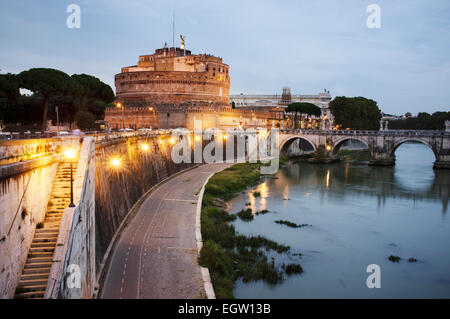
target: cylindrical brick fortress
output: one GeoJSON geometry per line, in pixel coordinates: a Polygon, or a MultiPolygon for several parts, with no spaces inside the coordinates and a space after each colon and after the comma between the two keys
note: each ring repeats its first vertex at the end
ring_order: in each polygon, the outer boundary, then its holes
{"type": "Polygon", "coordinates": [[[160,104],[190,102],[205,102],[217,104],[229,104],[229,91],[230,85],[229,66],[223,63],[221,58],[206,54],[192,55],[190,51],[177,48],[165,48],[157,49],[154,54],[140,56],[137,66],[123,67],[121,72],[115,76],[115,81],[117,101],[126,107],[143,107],[160,104]]]}

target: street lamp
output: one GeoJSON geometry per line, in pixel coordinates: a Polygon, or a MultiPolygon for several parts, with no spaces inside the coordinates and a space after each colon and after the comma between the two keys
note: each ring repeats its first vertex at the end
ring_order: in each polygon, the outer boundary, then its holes
{"type": "Polygon", "coordinates": [[[112,167],[117,169],[121,167],[122,163],[121,164],[121,159],[118,157],[113,157],[112,159],[111,157],[110,164],[112,167]]]}
{"type": "Polygon", "coordinates": [[[64,152],[64,157],[69,160],[70,164],[70,202],[69,207],[75,207],[75,205],[73,201],[73,169],[72,160],[76,157],[76,153],[75,152],[71,147],[64,152]]]}
{"type": "Polygon", "coordinates": [[[146,151],[145,152],[149,150],[149,144],[147,143],[142,143],[140,147],[142,151],[146,151]]]}
{"type": "Polygon", "coordinates": [[[121,108],[122,110],[122,128],[125,129],[124,120],[124,107],[122,107],[122,105],[119,101],[116,105],[117,108],[121,108]]]}

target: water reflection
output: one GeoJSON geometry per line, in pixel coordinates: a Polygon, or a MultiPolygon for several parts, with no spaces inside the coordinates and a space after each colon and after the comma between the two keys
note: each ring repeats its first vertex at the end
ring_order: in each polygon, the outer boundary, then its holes
{"type": "Polygon", "coordinates": [[[253,212],[266,208],[271,213],[258,216],[250,223],[237,219],[233,224],[238,232],[249,235],[263,235],[270,239],[291,246],[293,252],[303,253],[300,257],[288,256],[278,256],[280,262],[300,262],[305,271],[302,275],[290,277],[284,284],[271,288],[261,283],[237,283],[234,294],[239,298],[450,298],[450,273],[450,256],[448,244],[450,240],[450,221],[445,214],[449,195],[450,170],[432,170],[434,158],[420,145],[403,144],[396,152],[397,165],[393,167],[371,167],[367,165],[368,158],[366,154],[360,153],[339,163],[324,165],[297,163],[282,167],[275,177],[270,178],[250,191],[240,195],[231,201],[231,212],[235,213],[244,207],[246,202],[251,202],[253,212]],[[377,263],[382,269],[382,289],[368,289],[365,284],[368,276],[365,272],[367,264],[377,263]],[[275,223],[279,218],[299,224],[306,223],[313,227],[291,229],[275,223]],[[391,254],[403,257],[401,263],[392,263],[387,258],[391,254]],[[412,264],[406,260],[414,256],[419,262],[412,264]],[[254,198],[252,191],[259,191],[262,196],[254,198]]]}
{"type": "MultiPolygon", "coordinates": [[[[411,160],[404,162],[400,155],[403,147],[408,154],[412,147],[405,142],[398,150],[396,165],[391,167],[371,167],[367,165],[368,154],[362,153],[346,159],[339,163],[327,165],[318,165],[303,163],[283,167],[277,176],[279,178],[273,182],[275,187],[284,187],[291,183],[303,185],[308,188],[316,188],[323,192],[328,191],[329,196],[343,196],[347,193],[377,196],[379,205],[383,204],[387,198],[403,198],[417,201],[429,199],[440,199],[442,203],[442,211],[446,213],[450,194],[450,172],[446,170],[440,170],[436,174],[432,168],[433,160],[425,162],[417,155],[411,160]],[[420,163],[415,163],[414,160],[420,163]]],[[[416,148],[421,145],[412,144],[416,148]]],[[[429,153],[423,157],[429,158],[429,153]]],[[[419,149],[418,155],[423,150],[419,149]]]]}

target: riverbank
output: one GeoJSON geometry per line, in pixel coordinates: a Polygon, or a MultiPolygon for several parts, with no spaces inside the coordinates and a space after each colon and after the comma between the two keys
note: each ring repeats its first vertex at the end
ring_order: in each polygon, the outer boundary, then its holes
{"type": "MultiPolygon", "coordinates": [[[[280,165],[284,165],[289,163],[304,162],[317,163],[313,161],[315,157],[315,152],[310,152],[312,153],[307,153],[299,155],[289,156],[280,157],[280,165]]],[[[367,151],[367,149],[342,149],[338,151],[337,157],[334,162],[336,162],[345,158],[349,156],[355,155],[355,154],[367,151]]],[[[318,163],[325,164],[333,162],[334,161],[329,161],[331,162],[316,162],[318,163]]]]}
{"type": "MultiPolygon", "coordinates": [[[[291,247],[277,243],[262,236],[246,236],[236,232],[232,221],[236,220],[237,216],[226,212],[226,201],[230,200],[240,192],[261,182],[260,168],[262,164],[258,163],[244,163],[234,165],[212,176],[205,188],[201,213],[201,224],[202,236],[204,244],[200,253],[199,262],[201,266],[208,268],[217,298],[234,298],[233,291],[236,281],[240,278],[243,282],[262,281],[270,285],[275,285],[284,281],[287,276],[300,273],[301,265],[294,263],[277,265],[275,261],[276,255],[289,254],[291,247]],[[271,257],[269,262],[269,252],[271,257]]],[[[254,218],[258,212],[251,212],[254,218]]]]}

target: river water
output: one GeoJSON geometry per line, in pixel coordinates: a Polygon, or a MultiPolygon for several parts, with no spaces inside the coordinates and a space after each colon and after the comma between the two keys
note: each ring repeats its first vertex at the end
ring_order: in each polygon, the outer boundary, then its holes
{"type": "Polygon", "coordinates": [[[281,167],[276,175],[248,191],[240,194],[230,202],[231,212],[235,213],[245,207],[245,202],[250,202],[253,212],[267,208],[271,213],[256,216],[252,222],[244,222],[238,219],[233,223],[239,233],[250,235],[262,235],[279,243],[290,245],[292,254],[301,252],[302,256],[276,255],[276,264],[293,262],[301,264],[304,270],[302,274],[289,277],[281,284],[272,286],[260,281],[249,283],[237,282],[234,293],[237,298],[450,298],[450,218],[447,206],[450,184],[450,170],[433,170],[434,155],[426,145],[415,143],[405,143],[396,150],[396,165],[392,167],[371,167],[367,165],[367,155],[362,153],[349,157],[338,163],[326,165],[317,165],[305,163],[296,163],[281,167]],[[367,288],[366,281],[370,273],[366,272],[368,264],[379,264],[381,272],[381,288],[367,288]],[[300,224],[310,224],[312,227],[290,228],[273,222],[281,219],[300,224]],[[401,256],[400,262],[396,263],[387,260],[390,255],[401,256]],[[251,194],[257,188],[262,196],[256,198],[251,194]],[[418,259],[414,264],[407,261],[410,257],[418,259]]]}

